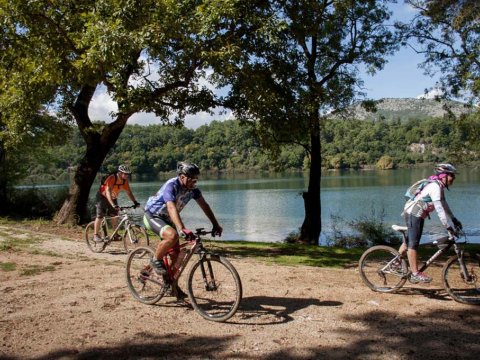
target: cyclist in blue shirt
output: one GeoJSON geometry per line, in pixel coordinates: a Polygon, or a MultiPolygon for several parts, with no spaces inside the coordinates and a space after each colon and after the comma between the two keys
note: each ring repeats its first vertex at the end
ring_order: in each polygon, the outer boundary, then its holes
{"type": "Polygon", "coordinates": [[[221,236],[223,229],[219,224],[209,205],[203,197],[201,192],[196,186],[200,172],[198,166],[194,164],[186,162],[180,162],[177,167],[177,172],[178,176],[167,181],[159,190],[156,194],[148,199],[145,208],[144,222],[146,226],[160,236],[161,240],[157,248],[151,264],[157,274],[160,275],[166,274],[166,270],[162,260],[170,248],[176,249],[171,259],[174,264],[177,257],[179,248],[179,237],[185,238],[189,238],[193,237],[193,232],[186,227],[183,222],[180,213],[190,200],[194,199],[211,222],[213,226],[213,236],[217,235],[221,236]]]}

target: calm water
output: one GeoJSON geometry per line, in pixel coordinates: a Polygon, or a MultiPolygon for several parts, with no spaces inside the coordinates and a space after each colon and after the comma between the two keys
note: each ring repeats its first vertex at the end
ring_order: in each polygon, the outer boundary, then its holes
{"type": "MultiPolygon", "coordinates": [[[[303,200],[300,193],[307,188],[308,180],[303,174],[287,175],[276,174],[255,177],[243,175],[202,178],[198,185],[224,228],[222,239],[277,242],[282,241],[290,232],[297,231],[303,221],[304,215],[303,200]]],[[[403,220],[400,215],[404,202],[403,194],[408,186],[415,181],[428,176],[430,172],[424,169],[402,170],[391,171],[365,171],[327,172],[322,175],[322,242],[332,233],[333,217],[341,218],[346,222],[367,217],[382,216],[386,224],[398,223],[403,225],[403,220]]],[[[460,175],[446,196],[453,211],[463,223],[468,235],[477,242],[480,237],[480,224],[479,220],[480,208],[480,169],[460,169],[460,175]]],[[[193,200],[182,212],[182,217],[189,228],[203,227],[210,228],[209,221],[193,200]]],[[[158,190],[164,180],[155,182],[132,182],[131,187],[138,201],[144,204],[147,198],[158,190]]],[[[429,235],[441,231],[441,226],[437,216],[433,214],[432,219],[426,222],[425,241],[429,235]]],[[[131,203],[123,192],[119,203],[131,203]]],[[[346,227],[341,227],[346,233],[350,230],[346,227]]],[[[336,220],[341,226],[344,222],[336,220]]]]}

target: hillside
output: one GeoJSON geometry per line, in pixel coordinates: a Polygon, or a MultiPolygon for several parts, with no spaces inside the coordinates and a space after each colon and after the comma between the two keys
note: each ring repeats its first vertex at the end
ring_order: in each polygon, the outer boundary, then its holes
{"type": "Polygon", "coordinates": [[[377,112],[375,113],[368,112],[360,106],[360,102],[352,107],[352,117],[360,120],[371,119],[377,119],[382,118],[389,120],[399,119],[403,121],[413,118],[442,117],[447,114],[445,107],[446,104],[456,116],[457,115],[471,112],[473,110],[465,104],[460,102],[450,101],[439,101],[431,99],[399,98],[386,98],[379,101],[377,105],[377,112]]]}

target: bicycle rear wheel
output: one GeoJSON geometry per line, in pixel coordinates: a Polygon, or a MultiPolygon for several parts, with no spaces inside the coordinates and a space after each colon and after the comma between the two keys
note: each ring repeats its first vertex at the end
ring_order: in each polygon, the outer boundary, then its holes
{"type": "Polygon", "coordinates": [[[155,304],[165,295],[165,278],[156,274],[150,265],[150,261],[154,254],[154,251],[148,247],[138,247],[128,255],[126,265],[126,275],[127,285],[134,298],[143,303],[148,304],[155,304]]]}
{"type": "Polygon", "coordinates": [[[235,314],[240,304],[242,296],[242,287],[240,278],[233,265],[224,258],[214,255],[209,254],[202,258],[192,266],[187,279],[187,287],[189,295],[193,307],[204,319],[220,322],[226,321],[235,314]]]}
{"type": "Polygon", "coordinates": [[[133,224],[127,228],[123,237],[123,241],[125,250],[128,253],[135,249],[139,247],[145,246],[149,246],[149,239],[145,229],[139,225],[133,224]]]}
{"type": "Polygon", "coordinates": [[[456,301],[462,303],[480,305],[480,254],[471,255],[467,253],[463,253],[463,260],[467,273],[467,277],[464,276],[459,261],[458,256],[453,256],[448,259],[443,268],[442,277],[444,286],[450,296],[456,301]]]}
{"type": "MultiPolygon", "coordinates": [[[[94,230],[94,225],[95,221],[92,221],[86,226],[84,234],[85,234],[85,239],[87,244],[89,248],[92,252],[98,253],[102,252],[105,248],[107,244],[103,241],[99,242],[95,241],[94,238],[95,231],[94,230]]],[[[106,228],[105,227],[103,221],[101,227],[99,236],[103,239],[107,236],[106,228]]]]}
{"type": "Polygon", "coordinates": [[[359,261],[359,272],[362,280],[371,290],[385,293],[392,292],[402,287],[407,279],[408,269],[407,263],[404,259],[398,258],[395,262],[394,259],[400,255],[397,250],[388,246],[379,245],[371,248],[364,252],[359,261]]]}

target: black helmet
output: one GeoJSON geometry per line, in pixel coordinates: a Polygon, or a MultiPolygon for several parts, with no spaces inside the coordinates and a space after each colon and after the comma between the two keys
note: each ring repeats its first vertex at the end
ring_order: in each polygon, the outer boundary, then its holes
{"type": "Polygon", "coordinates": [[[443,173],[450,174],[457,174],[457,172],[456,168],[452,165],[448,163],[442,163],[444,164],[439,164],[435,166],[435,173],[438,175],[443,173]]]}
{"type": "Polygon", "coordinates": [[[201,173],[197,165],[192,163],[184,162],[179,162],[177,165],[177,174],[180,175],[182,174],[188,177],[192,177],[197,176],[201,173]]]}

